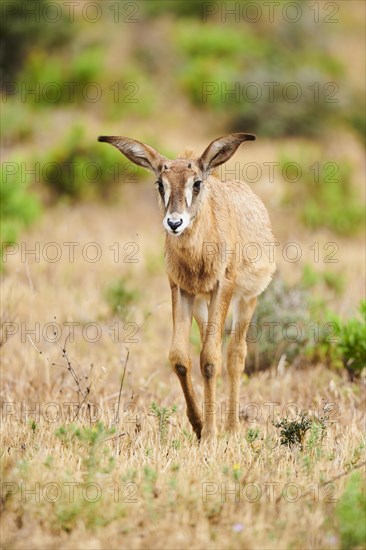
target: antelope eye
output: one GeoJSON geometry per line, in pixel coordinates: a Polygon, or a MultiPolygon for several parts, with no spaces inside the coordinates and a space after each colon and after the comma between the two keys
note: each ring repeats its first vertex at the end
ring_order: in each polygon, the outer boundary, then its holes
{"type": "Polygon", "coordinates": [[[198,194],[200,190],[202,181],[198,180],[194,182],[193,186],[193,190],[198,194]]]}
{"type": "Polygon", "coordinates": [[[162,181],[159,180],[156,182],[159,193],[162,194],[164,193],[164,186],[162,182],[162,181]]]}

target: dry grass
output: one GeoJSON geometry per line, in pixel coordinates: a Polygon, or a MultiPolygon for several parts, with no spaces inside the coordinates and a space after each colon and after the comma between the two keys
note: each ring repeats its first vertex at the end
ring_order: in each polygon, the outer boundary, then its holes
{"type": "MultiPolygon", "coordinates": [[[[216,446],[200,445],[192,438],[178,382],[166,362],[170,336],[170,297],[162,260],[163,237],[153,189],[146,185],[124,187],[120,201],[113,205],[84,204],[72,208],[60,205],[45,215],[42,221],[24,240],[29,249],[38,241],[43,255],[37,263],[31,256],[23,263],[20,253],[10,257],[2,284],[3,305],[11,309],[18,330],[2,347],[1,399],[3,403],[2,450],[3,485],[2,542],[4,548],[276,548],[342,548],[344,543],[337,507],[349,475],[336,479],[332,486],[324,483],[362,464],[364,394],[360,387],[320,365],[302,371],[290,366],[243,379],[240,405],[244,416],[241,436],[228,442],[223,431],[224,409],[220,419],[220,436],[216,446]],[[278,430],[272,425],[271,410],[283,418],[288,403],[295,402],[303,409],[322,411],[322,399],[334,404],[323,442],[308,439],[304,451],[281,446],[278,430]],[[112,315],[105,300],[105,289],[121,275],[141,294],[124,321],[112,315]],[[161,407],[178,406],[163,428],[150,410],[153,400],[161,407]],[[94,264],[81,255],[83,245],[93,242],[99,243],[103,257],[94,264]],[[64,256],[56,263],[46,262],[44,244],[58,242],[64,256]],[[113,424],[127,349],[130,353],[121,398],[121,419],[113,424]],[[62,351],[72,321],[77,323],[73,340],[66,341],[67,355],[80,381],[76,384],[62,351]],[[87,403],[98,404],[102,425],[91,428],[87,403]],[[138,243],[137,263],[122,262],[133,249],[122,250],[124,243],[138,243]],[[67,426],[74,420],[67,403],[84,402],[74,423],[79,433],[67,426]],[[61,330],[60,346],[52,342],[52,325],[46,335],[45,325],[56,322],[61,330]],[[98,323],[102,337],[93,343],[93,329],[84,327],[89,323],[98,323]],[[66,242],[80,242],[75,249],[75,262],[70,262],[66,242]],[[111,245],[120,242],[121,261],[114,263],[111,245]],[[130,342],[128,322],[137,324],[137,342],[130,342]],[[261,416],[254,422],[248,403],[255,403],[261,416]],[[36,411],[22,416],[22,405],[36,411]],[[60,410],[63,414],[55,423],[49,420],[60,410]],[[39,330],[29,339],[25,330],[39,330]],[[258,437],[247,431],[252,428],[259,428],[258,437]],[[70,482],[75,482],[73,500],[70,491],[70,482]],[[100,500],[91,503],[98,488],[100,500]],[[23,491],[37,490],[37,498],[23,491]],[[64,426],[65,433],[56,433],[64,426]]],[[[341,310],[355,308],[363,287],[359,269],[347,263],[350,256],[362,267],[362,243],[357,239],[341,248],[339,269],[347,270],[348,293],[334,306],[341,310]]],[[[257,190],[266,200],[273,214],[275,231],[282,244],[288,240],[294,221],[282,220],[272,189],[258,183],[257,190]]],[[[279,259],[280,269],[288,279],[299,277],[301,267],[279,259]]],[[[306,248],[317,238],[327,239],[327,235],[310,235],[298,229],[294,238],[306,248]]],[[[226,383],[225,371],[218,392],[223,403],[226,383]]],[[[198,368],[194,375],[202,398],[198,368]]]]}
{"type": "MultiPolygon", "coordinates": [[[[361,382],[350,383],[346,375],[320,364],[300,369],[291,363],[241,379],[241,433],[229,440],[224,432],[226,384],[225,368],[219,381],[219,438],[215,445],[197,444],[186,417],[183,395],[167,359],[171,333],[170,292],[163,265],[163,234],[153,184],[123,185],[118,199],[111,203],[56,204],[23,238],[19,252],[7,257],[6,269],[1,276],[1,362],[0,399],[2,408],[1,443],[1,549],[99,549],[106,548],[157,549],[310,549],[337,550],[366,548],[362,540],[363,525],[365,440],[364,433],[365,389],[361,382]],[[307,432],[303,450],[283,446],[273,422],[293,411],[289,403],[320,417],[326,402],[331,412],[324,433],[314,430],[307,432]],[[121,277],[137,296],[124,319],[112,313],[105,291],[121,277]],[[89,261],[95,249],[83,246],[96,242],[103,255],[97,262],[89,261]],[[63,256],[55,263],[46,260],[56,252],[48,243],[57,243],[63,256]],[[38,258],[20,254],[39,246],[38,258]],[[76,242],[74,261],[70,261],[70,244],[76,242]],[[121,393],[120,389],[128,352],[129,356],[121,393]],[[59,331],[57,343],[53,341],[53,330],[59,331]],[[357,492],[349,487],[355,478],[357,492]],[[100,333],[93,343],[96,325],[100,333]],[[115,262],[116,242],[120,256],[115,262]]],[[[342,316],[352,316],[365,290],[365,249],[364,234],[342,239],[325,230],[309,233],[289,210],[282,209],[283,183],[278,176],[269,184],[263,162],[278,162],[284,151],[295,158],[314,146],[314,161],[349,159],[354,170],[354,184],[363,200],[365,164],[363,148],[354,136],[341,129],[326,137],[326,149],[302,139],[265,140],[259,135],[256,143],[242,148],[228,165],[228,170],[256,161],[263,169],[263,177],[252,186],[268,206],[279,245],[278,268],[286,282],[296,283],[301,279],[305,263],[320,271],[328,270],[345,278],[345,292],[340,296],[330,293],[329,307],[342,316]],[[336,241],[338,263],[314,262],[314,242],[323,253],[325,244],[336,241]],[[296,241],[303,251],[300,262],[290,263],[281,252],[289,241],[296,241]]],[[[209,141],[223,132],[220,118],[191,106],[182,94],[172,100],[175,88],[162,78],[153,119],[128,113],[105,121],[97,104],[78,112],[59,106],[46,117],[33,116],[34,138],[3,149],[3,160],[38,157],[41,150],[62,142],[75,121],[82,121],[92,142],[99,134],[125,135],[159,144],[177,153],[189,145],[201,153],[209,141]]],[[[345,63],[346,75],[357,91],[364,88],[364,59],[360,45],[364,43],[364,2],[343,2],[339,15],[346,25],[342,35],[337,25],[328,25],[326,38],[332,51],[345,63]]],[[[88,25],[96,41],[109,41],[104,60],[113,68],[128,65],[130,49],[148,33],[166,49],[164,35],[170,31],[169,20],[162,17],[155,27],[149,23],[137,28],[115,27],[110,16],[110,33],[104,26],[88,25]]],[[[200,401],[204,395],[196,352],[194,359],[194,376],[200,401]]],[[[332,1],[322,15],[332,12],[332,1]]],[[[173,52],[166,52],[169,66],[173,52]]]]}

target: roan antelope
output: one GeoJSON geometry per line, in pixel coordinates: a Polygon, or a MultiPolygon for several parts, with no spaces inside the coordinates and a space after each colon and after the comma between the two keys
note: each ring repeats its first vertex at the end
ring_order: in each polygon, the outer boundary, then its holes
{"type": "Polygon", "coordinates": [[[221,369],[221,345],[229,304],[233,302],[233,329],[228,348],[229,402],[226,414],[228,432],[235,432],[239,426],[239,388],[247,351],[246,335],[256,304],[257,296],[266,289],[275,270],[273,255],[273,236],[267,211],[262,202],[245,183],[238,181],[220,181],[215,169],[230,159],[242,142],[256,139],[253,134],[235,133],[213,140],[199,158],[187,153],[175,160],[169,160],[150,146],[126,137],[99,137],[99,141],[110,143],[134,163],[152,171],[157,179],[156,184],[163,213],[163,225],[166,231],[165,260],[172,296],[173,336],[169,356],[171,366],[179,378],[187,404],[187,416],[198,438],[212,439],[216,433],[216,379],[221,369]],[[202,420],[191,378],[191,360],[189,350],[189,335],[193,315],[198,324],[202,343],[200,366],[204,382],[204,416],[202,420]]]}

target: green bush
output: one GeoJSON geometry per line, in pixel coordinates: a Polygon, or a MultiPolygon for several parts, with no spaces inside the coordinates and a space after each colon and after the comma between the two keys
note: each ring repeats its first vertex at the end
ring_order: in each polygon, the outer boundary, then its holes
{"type": "Polygon", "coordinates": [[[359,375],[366,365],[366,301],[362,301],[359,308],[360,314],[358,318],[351,319],[341,325],[339,351],[344,365],[352,379],[355,375],[359,375]]]}
{"type": "MultiPolygon", "coordinates": [[[[309,42],[306,24],[296,24],[296,34],[286,24],[273,31],[279,35],[277,40],[270,39],[263,29],[258,30],[243,23],[244,28],[233,25],[210,22],[203,26],[196,23],[177,22],[173,38],[179,62],[176,66],[177,76],[183,90],[194,105],[216,111],[222,114],[231,130],[237,131],[245,129],[269,136],[294,135],[318,136],[330,124],[346,120],[343,110],[339,109],[338,87],[333,81],[343,75],[343,69],[339,62],[316,41],[309,42]],[[270,90],[268,83],[277,83],[270,90]],[[291,88],[288,83],[296,83],[291,88]]],[[[343,105],[350,105],[351,101],[345,91],[342,97],[343,105]]]]}
{"type": "Polygon", "coordinates": [[[310,319],[310,312],[308,294],[306,290],[300,287],[289,287],[277,273],[268,289],[259,297],[257,307],[250,327],[249,327],[247,340],[248,344],[248,355],[246,363],[246,372],[250,374],[254,371],[266,369],[273,365],[277,364],[284,353],[289,361],[293,360],[302,353],[308,339],[308,326],[310,319]]]}
{"type": "Polygon", "coordinates": [[[156,402],[152,402],[151,407],[151,412],[156,418],[158,422],[159,440],[161,444],[166,444],[168,438],[169,422],[170,417],[175,413],[177,409],[175,405],[171,408],[163,407],[158,406],[156,402]]]}
{"type": "Polygon", "coordinates": [[[67,447],[77,444],[81,452],[85,452],[83,464],[89,478],[97,472],[101,472],[108,473],[114,465],[114,461],[111,455],[107,457],[107,462],[105,450],[101,445],[116,431],[114,427],[109,428],[100,421],[90,426],[79,426],[73,423],[61,426],[56,430],[55,434],[61,441],[67,447]]]}
{"type": "Polygon", "coordinates": [[[231,28],[229,33],[223,25],[209,24],[203,27],[198,23],[191,23],[190,27],[184,24],[178,24],[175,36],[175,40],[178,51],[189,59],[213,57],[216,60],[221,59],[227,61],[233,60],[234,64],[249,62],[254,64],[252,60],[253,56],[258,59],[261,56],[269,55],[268,45],[250,31],[244,33],[233,28],[231,28]]]}
{"type": "Polygon", "coordinates": [[[301,450],[303,449],[305,436],[308,430],[311,428],[312,424],[311,420],[305,412],[302,412],[298,417],[292,420],[286,418],[282,419],[277,422],[274,422],[274,426],[280,430],[280,439],[281,445],[287,446],[291,448],[298,445],[301,450]]]}
{"type": "Polygon", "coordinates": [[[351,164],[345,159],[340,159],[337,163],[324,161],[321,165],[310,160],[306,161],[306,153],[302,152],[301,157],[296,155],[282,155],[280,161],[282,173],[287,181],[283,204],[290,207],[291,211],[295,211],[305,226],[312,230],[322,227],[327,228],[338,235],[349,236],[357,232],[363,224],[365,217],[364,209],[353,187],[353,172],[351,164]],[[301,167],[301,175],[298,168],[301,167]]]}
{"type": "Polygon", "coordinates": [[[336,507],[336,515],[338,522],[338,526],[341,539],[341,547],[345,550],[350,550],[361,549],[365,547],[366,533],[366,521],[365,523],[366,512],[365,487],[363,478],[360,472],[353,472],[350,476],[348,480],[343,493],[336,507]]]}
{"type": "MultiPolygon", "coordinates": [[[[104,425],[101,421],[89,426],[80,426],[73,423],[61,426],[56,430],[55,435],[60,441],[64,449],[76,450],[80,458],[80,472],[82,483],[103,483],[103,479],[111,475],[115,467],[116,461],[108,442],[115,438],[116,428],[104,425]]],[[[82,520],[88,529],[104,526],[115,520],[115,516],[122,517],[123,513],[123,504],[119,503],[116,509],[112,501],[106,504],[105,499],[99,499],[93,502],[84,498],[82,492],[77,492],[74,499],[59,498],[54,504],[53,516],[55,523],[55,528],[69,532],[73,530],[78,522],[82,520]]],[[[70,472],[66,470],[63,474],[65,480],[69,481],[70,472]]]]}
{"type": "MultiPolygon", "coordinates": [[[[129,116],[134,115],[141,117],[147,117],[153,115],[158,108],[158,89],[146,66],[144,67],[138,58],[121,71],[113,73],[110,77],[110,83],[106,87],[109,91],[109,97],[111,98],[102,105],[108,118],[113,121],[122,117],[126,114],[129,116]]],[[[141,55],[138,47],[135,54],[137,58],[141,55]]]]}
{"type": "Polygon", "coordinates": [[[366,365],[366,301],[361,301],[359,308],[359,316],[343,322],[338,316],[328,310],[323,314],[322,327],[319,333],[318,341],[309,346],[308,352],[313,359],[317,360],[321,360],[333,367],[346,369],[351,380],[360,375],[366,365]]]}
{"type": "Polygon", "coordinates": [[[309,264],[305,264],[303,270],[301,282],[301,286],[306,289],[310,289],[317,286],[321,289],[325,287],[330,290],[334,291],[335,295],[341,295],[344,289],[345,285],[345,279],[344,274],[328,270],[322,271],[315,271],[309,264]]]}
{"type": "Polygon", "coordinates": [[[30,51],[36,47],[42,47],[47,48],[47,53],[52,49],[65,43],[71,36],[72,25],[67,24],[66,14],[63,16],[60,21],[50,24],[44,17],[40,16],[38,22],[36,13],[43,13],[47,10],[47,6],[52,6],[52,3],[47,0],[7,0],[6,5],[7,5],[6,14],[0,21],[0,33],[2,37],[0,51],[0,58],[2,82],[11,81],[16,77],[24,64],[30,51]]]}
{"type": "Polygon", "coordinates": [[[87,45],[84,50],[77,51],[71,55],[51,55],[47,52],[40,50],[33,51],[19,76],[19,81],[30,90],[37,90],[36,94],[27,96],[27,101],[36,107],[42,108],[47,107],[53,108],[59,104],[78,106],[85,101],[86,86],[93,82],[100,82],[106,79],[103,62],[102,49],[94,45],[87,45]],[[72,82],[72,86],[65,85],[72,82]]]}
{"type": "Polygon", "coordinates": [[[366,135],[365,112],[365,103],[363,95],[355,93],[353,99],[349,109],[348,121],[350,125],[355,131],[358,136],[365,145],[366,139],[366,135]]]}
{"type": "Polygon", "coordinates": [[[34,117],[32,112],[25,103],[19,101],[15,98],[8,97],[2,106],[1,119],[3,145],[8,147],[18,142],[21,142],[28,139],[34,135],[34,117]]]}
{"type": "Polygon", "coordinates": [[[1,254],[3,251],[4,243],[15,243],[17,240],[21,231],[35,221],[40,214],[41,210],[40,203],[37,197],[29,191],[29,180],[22,181],[21,170],[21,161],[14,160],[13,165],[19,169],[13,175],[5,174],[5,164],[2,168],[2,179],[0,187],[0,223],[1,245],[1,254]]]}
{"type": "Polygon", "coordinates": [[[323,401],[323,411],[318,415],[309,415],[309,412],[302,411],[298,412],[295,417],[291,419],[287,417],[278,420],[272,424],[280,430],[280,444],[290,448],[298,446],[300,450],[306,450],[307,452],[318,451],[321,442],[326,435],[327,425],[329,421],[329,411],[326,401],[323,401]]]}
{"type": "Polygon", "coordinates": [[[168,13],[174,16],[201,17],[204,2],[200,0],[189,1],[185,0],[159,0],[149,1],[140,2],[139,5],[143,14],[148,18],[158,17],[168,13]]]}
{"type": "MultiPolygon", "coordinates": [[[[318,302],[311,298],[309,289],[325,276],[306,269],[306,274],[300,286],[294,287],[285,284],[277,273],[268,289],[259,297],[257,307],[248,332],[248,355],[246,363],[246,372],[250,374],[258,370],[264,370],[278,363],[283,354],[288,361],[305,360],[315,363],[320,361],[333,368],[346,369],[351,380],[360,375],[366,365],[366,301],[360,303],[358,316],[347,321],[343,321],[334,313],[325,307],[324,301],[318,302]]],[[[324,281],[326,285],[330,282],[324,281]]]]}
{"type": "Polygon", "coordinates": [[[106,300],[113,313],[125,320],[128,316],[130,306],[139,298],[139,293],[136,289],[131,289],[129,284],[125,278],[121,278],[109,285],[105,293],[106,300]]]}
{"type": "Polygon", "coordinates": [[[133,182],[141,180],[146,174],[130,162],[115,149],[109,145],[102,144],[97,142],[97,136],[92,136],[88,140],[82,127],[74,127],[60,144],[50,150],[40,158],[43,181],[56,197],[65,196],[75,200],[97,197],[108,198],[117,185],[126,182],[133,182]]]}

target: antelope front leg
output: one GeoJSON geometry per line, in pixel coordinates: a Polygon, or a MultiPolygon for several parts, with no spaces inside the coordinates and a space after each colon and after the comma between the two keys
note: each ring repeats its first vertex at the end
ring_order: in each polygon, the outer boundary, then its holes
{"type": "Polygon", "coordinates": [[[216,435],[216,411],[217,407],[216,398],[216,379],[221,371],[221,351],[222,337],[225,321],[233,290],[232,284],[227,280],[223,282],[218,282],[211,296],[208,318],[208,323],[204,342],[201,353],[200,360],[201,371],[204,382],[204,423],[202,433],[203,439],[213,439],[216,435]]]}
{"type": "Polygon", "coordinates": [[[178,376],[185,398],[187,406],[187,416],[199,440],[201,436],[202,422],[191,378],[191,360],[189,354],[189,336],[192,320],[194,296],[187,293],[171,282],[173,323],[173,337],[169,355],[169,359],[172,368],[178,376]]]}

